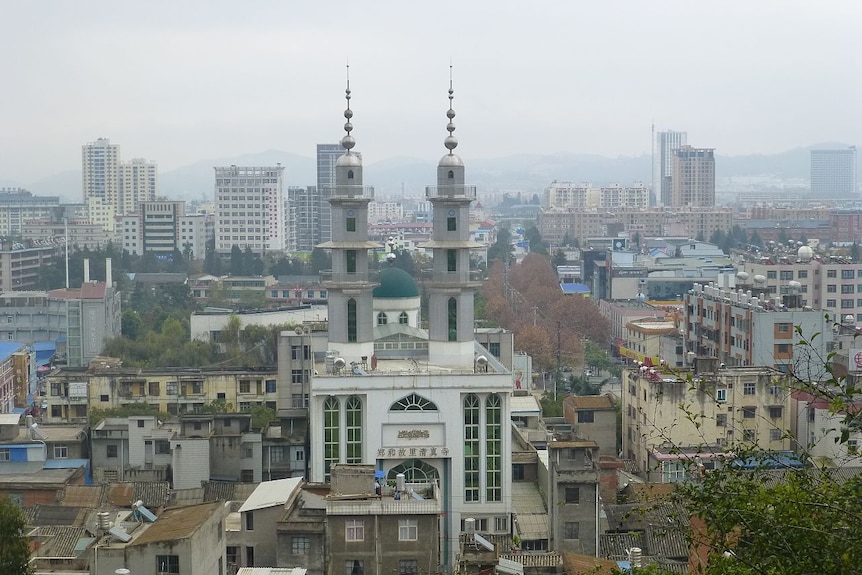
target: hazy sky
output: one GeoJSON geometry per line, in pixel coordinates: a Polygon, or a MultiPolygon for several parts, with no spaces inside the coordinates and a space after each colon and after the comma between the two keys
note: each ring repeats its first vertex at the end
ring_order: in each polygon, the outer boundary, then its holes
{"type": "Polygon", "coordinates": [[[436,159],[442,155],[450,58],[454,65],[457,150],[466,159],[525,153],[563,152],[632,155],[650,152],[650,128],[688,130],[691,145],[717,148],[718,154],[769,153],[828,140],[862,144],[861,1],[761,1],[570,0],[548,1],[469,0],[422,2],[406,0],[180,1],[0,0],[0,177],[25,182],[80,166],[80,145],[104,136],[121,145],[122,158],[145,157],[167,170],[199,160],[277,149],[313,157],[315,143],[336,142],[343,133],[344,63],[351,63],[355,136],[368,164],[397,155],[436,159]]]}

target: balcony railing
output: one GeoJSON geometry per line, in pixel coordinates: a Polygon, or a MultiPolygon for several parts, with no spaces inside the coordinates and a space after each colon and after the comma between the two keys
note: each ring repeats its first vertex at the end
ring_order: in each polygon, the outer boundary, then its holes
{"type": "Polygon", "coordinates": [[[364,198],[374,200],[374,189],[372,186],[356,185],[332,185],[330,186],[322,186],[319,191],[325,199],[336,198],[364,198]]]}
{"type": "Polygon", "coordinates": [[[358,283],[362,281],[370,283],[378,283],[380,275],[379,270],[368,270],[366,274],[367,278],[363,280],[363,274],[358,273],[338,272],[331,270],[321,270],[319,274],[320,281],[326,283],[358,283]]]}
{"type": "Polygon", "coordinates": [[[476,186],[470,185],[446,185],[442,186],[426,186],[426,198],[443,197],[464,198],[468,198],[472,200],[476,200],[476,186]]]}

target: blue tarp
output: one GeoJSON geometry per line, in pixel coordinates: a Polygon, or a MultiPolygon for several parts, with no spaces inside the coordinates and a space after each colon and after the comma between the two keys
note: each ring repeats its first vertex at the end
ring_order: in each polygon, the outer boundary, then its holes
{"type": "Polygon", "coordinates": [[[590,293],[590,288],[586,284],[580,283],[564,283],[560,285],[564,294],[577,294],[590,293]]]}

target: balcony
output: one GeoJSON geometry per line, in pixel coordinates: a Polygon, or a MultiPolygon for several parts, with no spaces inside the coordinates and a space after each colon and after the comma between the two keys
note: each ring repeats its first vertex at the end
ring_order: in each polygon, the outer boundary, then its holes
{"type": "Polygon", "coordinates": [[[352,199],[350,198],[374,200],[374,188],[371,186],[357,185],[353,185],[340,185],[324,186],[319,190],[325,199],[337,198],[352,199]]]}
{"type": "Polygon", "coordinates": [[[358,273],[340,272],[336,272],[332,270],[321,270],[319,275],[321,283],[328,284],[374,284],[379,283],[379,279],[380,275],[379,270],[368,270],[367,274],[367,279],[362,279],[363,274],[358,273]]]}
{"type": "Polygon", "coordinates": [[[455,198],[468,199],[472,201],[476,199],[476,186],[470,185],[445,185],[443,186],[426,186],[426,198],[455,198]]]}

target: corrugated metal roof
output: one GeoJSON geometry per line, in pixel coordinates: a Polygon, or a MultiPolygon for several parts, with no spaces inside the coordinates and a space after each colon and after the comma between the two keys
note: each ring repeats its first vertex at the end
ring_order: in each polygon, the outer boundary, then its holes
{"type": "Polygon", "coordinates": [[[565,399],[565,401],[570,402],[578,409],[615,409],[615,404],[613,398],[608,395],[596,395],[592,396],[570,396],[565,399]]]}
{"type": "Polygon", "coordinates": [[[89,532],[84,527],[54,527],[41,527],[29,535],[33,537],[44,538],[44,541],[35,553],[36,557],[59,559],[73,559],[79,557],[86,548],[82,540],[92,543],[95,539],[91,537],[89,532]]]}
{"type": "Polygon", "coordinates": [[[512,506],[517,518],[517,529],[520,537],[525,540],[547,539],[549,535],[549,522],[545,504],[536,484],[531,482],[513,482],[512,487],[512,506]]]}
{"type": "Polygon", "coordinates": [[[512,396],[510,399],[510,407],[512,415],[519,414],[530,413],[538,415],[541,414],[541,408],[535,396],[531,395],[525,395],[521,396],[512,396]]]}
{"type": "Polygon", "coordinates": [[[301,477],[262,482],[257,487],[251,495],[240,508],[238,512],[243,512],[258,509],[282,505],[291,497],[294,492],[298,490],[303,480],[301,477]]]}
{"type": "Polygon", "coordinates": [[[61,505],[68,506],[78,506],[96,509],[102,506],[106,490],[106,486],[102,485],[93,486],[79,485],[70,485],[65,488],[61,503],[61,505]]]}

